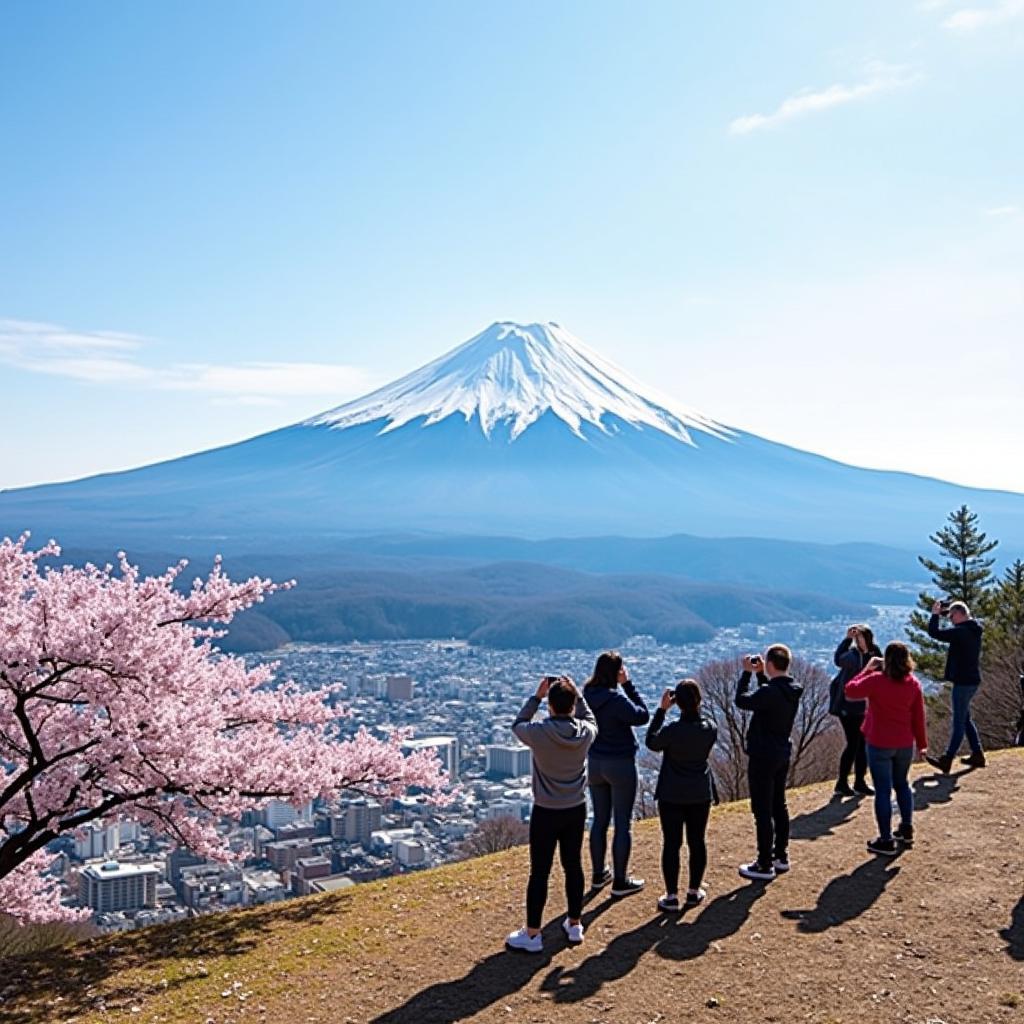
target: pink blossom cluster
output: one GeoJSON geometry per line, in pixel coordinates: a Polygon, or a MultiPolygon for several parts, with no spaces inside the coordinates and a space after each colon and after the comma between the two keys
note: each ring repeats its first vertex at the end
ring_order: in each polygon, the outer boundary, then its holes
{"type": "Polygon", "coordinates": [[[379,796],[399,795],[415,785],[443,801],[444,773],[432,751],[403,755],[401,732],[381,741],[362,728],[354,738],[342,739],[338,723],[348,712],[331,704],[332,688],[304,691],[291,681],[273,686],[275,665],[247,668],[242,659],[222,653],[215,644],[234,615],[288,586],[257,577],[235,583],[224,574],[219,557],[208,574],[184,590],[177,584],[188,563],[183,561],[159,576],[143,577],[121,552],[118,566],[53,567],[42,563],[61,554],[55,542],[30,551],[27,536],[0,541],[0,909],[24,920],[56,913],[53,891],[40,876],[46,843],[94,820],[128,815],[204,856],[227,856],[217,825],[273,797],[299,804],[351,790],[379,796]]]}

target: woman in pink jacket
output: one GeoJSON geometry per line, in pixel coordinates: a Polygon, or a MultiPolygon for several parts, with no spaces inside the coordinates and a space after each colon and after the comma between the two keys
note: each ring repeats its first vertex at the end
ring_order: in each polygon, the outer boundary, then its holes
{"type": "Polygon", "coordinates": [[[918,755],[923,755],[927,748],[924,701],[921,685],[913,673],[914,664],[906,644],[895,642],[887,645],[883,658],[873,657],[862,671],[845,685],[845,695],[850,700],[867,700],[867,711],[863,726],[868,763],[875,789],[874,806],[880,836],[866,844],[871,853],[895,857],[900,851],[900,845],[911,846],[913,841],[913,797],[908,777],[916,743],[918,755]],[[899,806],[901,824],[894,834],[891,828],[893,789],[899,806]]]}

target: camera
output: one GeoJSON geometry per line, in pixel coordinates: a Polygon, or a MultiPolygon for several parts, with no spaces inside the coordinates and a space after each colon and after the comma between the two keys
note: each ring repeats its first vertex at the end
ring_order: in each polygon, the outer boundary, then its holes
{"type": "Polygon", "coordinates": [[[561,677],[560,675],[550,674],[546,674],[543,678],[544,683],[552,684],[560,679],[561,677]]]}
{"type": "Polygon", "coordinates": [[[940,602],[940,611],[942,615],[948,615],[950,608],[950,602],[945,600],[940,602]]]}

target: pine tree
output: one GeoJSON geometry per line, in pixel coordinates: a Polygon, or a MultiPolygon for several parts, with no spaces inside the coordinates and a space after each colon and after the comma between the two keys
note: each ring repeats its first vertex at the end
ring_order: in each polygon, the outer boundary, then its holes
{"type": "Polygon", "coordinates": [[[1024,671],[1024,591],[1024,561],[1018,559],[1006,569],[993,593],[987,629],[986,645],[992,657],[1014,671],[1024,671]]]}
{"type": "Polygon", "coordinates": [[[915,659],[922,672],[935,678],[941,678],[947,646],[931,639],[926,632],[933,603],[939,598],[964,601],[976,617],[984,617],[989,610],[995,581],[992,571],[995,559],[987,557],[998,545],[998,540],[991,540],[978,528],[978,515],[964,505],[948,515],[946,524],[929,538],[945,557],[939,561],[919,555],[920,564],[931,573],[936,593],[922,592],[919,596],[918,609],[911,613],[907,634],[909,641],[915,648],[915,659]]]}

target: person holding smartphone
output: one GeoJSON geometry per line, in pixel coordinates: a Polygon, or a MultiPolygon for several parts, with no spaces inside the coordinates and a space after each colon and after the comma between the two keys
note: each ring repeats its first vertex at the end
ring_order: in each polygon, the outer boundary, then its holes
{"type": "Polygon", "coordinates": [[[641,892],[645,880],[629,876],[628,865],[632,842],[631,826],[638,784],[636,757],[639,747],[633,728],[646,724],[650,716],[644,701],[632,683],[621,656],[615,651],[608,651],[598,656],[593,674],[582,691],[598,722],[598,735],[590,750],[588,760],[588,777],[593,813],[590,837],[592,888],[597,889],[611,882],[611,894],[618,899],[641,892]],[[612,871],[606,866],[607,832],[612,821],[614,825],[612,848],[612,871]]]}
{"type": "Polygon", "coordinates": [[[674,687],[665,690],[646,733],[645,742],[648,749],[663,754],[655,794],[663,839],[661,862],[666,892],[658,901],[658,909],[667,912],[678,912],[683,906],[679,893],[680,855],[684,832],[689,852],[689,878],[684,900],[686,906],[698,905],[707,897],[701,885],[707,864],[706,831],[715,790],[709,757],[717,738],[717,727],[710,717],[701,714],[701,693],[698,683],[692,679],[684,679],[674,687]],[[680,718],[666,725],[666,714],[674,704],[680,710],[680,718]]]}
{"type": "Polygon", "coordinates": [[[834,796],[841,797],[860,795],[871,796],[874,792],[866,780],[867,762],[865,741],[862,729],[866,712],[866,702],[849,700],[845,694],[845,684],[861,672],[871,657],[881,657],[882,653],[875,643],[872,630],[865,625],[851,625],[836,650],[833,661],[839,670],[830,687],[830,713],[838,717],[847,742],[841,754],[834,796]],[[848,783],[851,767],[855,773],[853,787],[848,783]]]}
{"type": "Polygon", "coordinates": [[[867,700],[867,711],[864,723],[868,762],[875,787],[875,815],[880,835],[866,844],[870,852],[884,856],[896,856],[902,847],[913,844],[913,795],[908,777],[916,743],[919,755],[927,755],[927,741],[924,700],[921,685],[913,674],[914,664],[907,645],[895,642],[888,644],[883,658],[873,657],[860,674],[846,684],[846,694],[853,700],[867,700]],[[894,834],[891,827],[892,811],[892,794],[894,789],[901,818],[900,825],[894,834]]]}
{"type": "Polygon", "coordinates": [[[525,926],[510,934],[505,941],[508,949],[530,953],[542,953],[541,923],[556,848],[563,866],[568,913],[561,926],[570,945],[582,943],[584,931],[581,919],[585,882],[581,853],[586,822],[587,753],[597,734],[596,719],[571,678],[546,676],[522,707],[512,727],[513,734],[532,751],[532,785],[534,800],[529,826],[530,872],[527,889],[525,926]],[[548,702],[549,716],[541,721],[532,721],[545,698],[548,702]]]}
{"type": "Polygon", "coordinates": [[[743,670],[737,685],[735,703],[740,709],[752,712],[746,732],[746,751],[748,755],[748,775],[751,809],[755,819],[757,842],[757,858],[739,867],[739,874],[745,878],[767,881],[790,870],[788,851],[790,822],[786,798],[786,788],[792,750],[790,737],[803,689],[789,673],[793,655],[785,645],[775,643],[763,655],[749,655],[743,658],[743,670]],[[756,674],[757,688],[751,691],[751,682],[756,674]]]}

